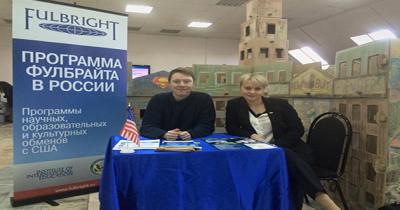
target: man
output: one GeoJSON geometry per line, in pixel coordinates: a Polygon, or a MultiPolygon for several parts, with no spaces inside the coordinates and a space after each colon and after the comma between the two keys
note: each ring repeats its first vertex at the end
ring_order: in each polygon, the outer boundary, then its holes
{"type": "Polygon", "coordinates": [[[8,99],[7,100],[6,117],[6,121],[12,122],[12,117],[13,111],[12,113],[13,99],[13,89],[12,85],[7,82],[3,81],[0,81],[0,94],[3,94],[4,92],[4,98],[8,99]]]}
{"type": "Polygon", "coordinates": [[[168,80],[171,92],[163,93],[153,96],[147,106],[140,131],[142,136],[150,138],[163,138],[169,140],[188,140],[209,135],[214,131],[215,111],[212,99],[208,94],[192,91],[195,79],[192,71],[184,68],[178,68],[171,71],[169,75],[168,80]]]}
{"type": "Polygon", "coordinates": [[[13,100],[12,84],[11,86],[8,82],[2,81],[0,81],[0,93],[4,93],[4,97],[7,99],[7,103],[9,108],[12,108],[13,101],[12,98],[13,100]]]}

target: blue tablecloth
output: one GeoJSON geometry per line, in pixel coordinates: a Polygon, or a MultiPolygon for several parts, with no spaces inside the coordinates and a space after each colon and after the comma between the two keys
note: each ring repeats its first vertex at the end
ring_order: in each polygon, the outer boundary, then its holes
{"type": "MultiPolygon", "coordinates": [[[[202,151],[189,153],[169,152],[156,152],[152,150],[137,150],[132,154],[122,154],[118,151],[112,151],[112,147],[121,137],[112,137],[108,146],[100,186],[99,197],[102,210],[226,210],[262,210],[289,210],[289,189],[286,162],[283,150],[278,148],[265,150],[231,150],[220,151],[200,139],[202,151]]],[[[214,134],[209,137],[223,137],[225,134],[214,134]]]]}

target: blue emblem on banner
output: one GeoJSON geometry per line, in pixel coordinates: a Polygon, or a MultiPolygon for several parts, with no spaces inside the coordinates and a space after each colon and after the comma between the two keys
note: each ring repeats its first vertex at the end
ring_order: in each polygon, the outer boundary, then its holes
{"type": "Polygon", "coordinates": [[[40,27],[45,29],[53,31],[60,32],[77,35],[94,36],[105,36],[108,34],[107,33],[102,31],[89,28],[87,28],[80,26],[71,25],[59,24],[43,23],[38,25],[40,26],[40,27]]]}

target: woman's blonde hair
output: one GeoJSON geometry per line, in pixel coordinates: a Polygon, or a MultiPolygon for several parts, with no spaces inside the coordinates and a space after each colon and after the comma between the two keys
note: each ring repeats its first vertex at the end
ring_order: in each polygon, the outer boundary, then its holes
{"type": "Polygon", "coordinates": [[[240,87],[242,87],[243,83],[246,82],[250,82],[254,84],[262,87],[265,88],[267,87],[268,83],[265,77],[259,74],[251,73],[245,73],[247,74],[243,74],[240,78],[240,87]]]}

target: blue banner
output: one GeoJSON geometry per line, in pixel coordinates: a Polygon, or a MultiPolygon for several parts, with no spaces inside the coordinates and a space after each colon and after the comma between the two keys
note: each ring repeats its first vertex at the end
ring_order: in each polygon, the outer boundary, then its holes
{"type": "Polygon", "coordinates": [[[19,200],[96,187],[101,172],[103,157],[109,137],[118,133],[125,119],[127,54],[126,50],[127,26],[127,16],[40,1],[21,0],[13,2],[13,66],[14,102],[13,106],[14,116],[14,199],[19,200]]]}

